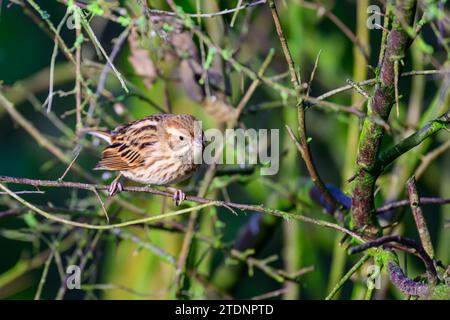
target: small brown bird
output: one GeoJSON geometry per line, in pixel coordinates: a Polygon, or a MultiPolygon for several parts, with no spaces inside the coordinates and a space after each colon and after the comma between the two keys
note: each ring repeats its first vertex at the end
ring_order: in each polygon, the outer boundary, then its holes
{"type": "MultiPolygon", "coordinates": [[[[123,190],[119,180],[122,175],[131,180],[144,184],[162,185],[166,186],[186,179],[192,175],[199,166],[200,161],[193,160],[202,155],[205,142],[203,132],[197,119],[191,115],[179,114],[157,114],[118,127],[110,131],[103,131],[99,130],[89,131],[90,134],[97,136],[108,142],[109,146],[104,149],[101,159],[93,170],[103,170],[120,171],[119,176],[114,180],[109,189],[110,196],[123,190]]],[[[173,193],[176,205],[180,204],[185,198],[185,194],[176,188],[168,187],[173,193]]]]}

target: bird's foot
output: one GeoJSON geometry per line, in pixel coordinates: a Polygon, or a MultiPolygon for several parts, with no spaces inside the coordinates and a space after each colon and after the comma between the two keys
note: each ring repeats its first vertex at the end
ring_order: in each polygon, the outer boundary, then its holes
{"type": "Polygon", "coordinates": [[[108,189],[109,195],[109,197],[112,197],[117,194],[123,191],[123,186],[121,182],[120,181],[120,176],[113,180],[113,181],[108,189]]]}
{"type": "Polygon", "coordinates": [[[174,193],[173,195],[173,199],[175,203],[176,206],[182,205],[180,204],[186,199],[186,195],[182,190],[171,187],[168,187],[168,190],[174,193]]]}

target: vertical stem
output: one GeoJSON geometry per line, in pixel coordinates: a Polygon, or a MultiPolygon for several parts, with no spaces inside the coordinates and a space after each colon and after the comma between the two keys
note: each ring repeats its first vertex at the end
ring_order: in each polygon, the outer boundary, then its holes
{"type": "MultiPolygon", "coordinates": [[[[396,6],[392,28],[387,38],[386,47],[380,68],[379,83],[376,85],[374,94],[368,104],[368,114],[371,116],[380,117],[382,120],[387,121],[392,107],[395,101],[395,63],[405,57],[406,51],[410,44],[410,39],[407,32],[401,26],[400,19],[405,22],[408,26],[412,26],[414,20],[416,5],[416,0],[398,0],[396,6]]],[[[373,121],[373,117],[366,117],[364,121],[362,131],[360,135],[357,160],[358,168],[358,174],[356,178],[353,192],[352,211],[354,223],[359,229],[367,225],[369,233],[377,233],[378,229],[372,216],[374,205],[374,193],[376,176],[370,173],[377,158],[384,133],[383,127],[373,121]]]]}
{"type": "Polygon", "coordinates": [[[339,280],[325,299],[330,301],[341,288],[346,281],[358,270],[359,270],[364,263],[370,258],[370,254],[365,254],[343,277],[339,280]]]}
{"type": "MultiPolygon", "coordinates": [[[[299,143],[296,143],[301,154],[305,162],[308,171],[313,182],[329,204],[333,206],[335,209],[339,209],[341,206],[331,194],[321,179],[313,161],[309,146],[306,126],[306,122],[304,102],[302,91],[300,74],[296,72],[294,63],[281,24],[276,6],[274,0],[269,0],[269,5],[280,42],[286,62],[287,62],[292,83],[296,93],[297,103],[296,103],[298,119],[298,131],[300,138],[299,143]]],[[[291,132],[289,132],[295,142],[296,142],[291,132]]]]}
{"type": "MultiPolygon", "coordinates": [[[[77,44],[76,51],[75,60],[76,58],[76,82],[75,86],[76,96],[76,128],[77,130],[82,128],[83,127],[82,123],[81,112],[82,112],[81,107],[81,88],[80,84],[81,70],[81,43],[78,43],[79,38],[80,40],[81,32],[81,27],[79,22],[78,22],[75,29],[76,31],[76,40],[75,40],[77,44]]],[[[74,15],[77,17],[78,13],[74,11],[74,15]]]]}
{"type": "MultiPolygon", "coordinates": [[[[449,265],[450,269],[450,250],[448,249],[448,245],[450,242],[450,230],[442,229],[438,238],[436,252],[437,250],[437,255],[441,261],[446,261],[449,265]]],[[[450,194],[450,170],[444,170],[441,177],[440,186],[440,193],[443,195],[450,194]]],[[[441,226],[443,226],[450,221],[450,213],[447,208],[441,205],[440,210],[441,217],[439,222],[441,226]]],[[[446,169],[450,167],[450,152],[447,153],[443,160],[443,165],[446,169]]]]}
{"type": "Polygon", "coordinates": [[[45,263],[44,268],[39,284],[37,291],[35,295],[34,300],[40,300],[43,287],[46,281],[49,269],[51,262],[53,259],[54,255],[54,251],[52,250],[50,254],[45,263]]]}
{"type": "MultiPolygon", "coordinates": [[[[356,157],[358,145],[358,138],[360,119],[356,117],[351,117],[349,121],[345,156],[345,160],[342,177],[342,185],[344,191],[348,185],[346,180],[354,174],[356,167],[356,157]]],[[[336,235],[328,287],[330,291],[333,285],[341,278],[344,271],[346,260],[346,250],[340,245],[341,235],[337,234],[336,235]]],[[[369,30],[366,25],[367,17],[367,8],[369,4],[369,0],[360,0],[356,2],[357,8],[357,16],[356,35],[361,46],[370,54],[369,45],[369,30]]],[[[353,81],[360,82],[366,79],[368,69],[365,57],[356,43],[354,43],[353,50],[354,61],[353,68],[353,81]]],[[[363,96],[353,89],[352,96],[351,105],[361,109],[365,100],[363,96]]],[[[339,297],[340,292],[337,292],[335,298],[339,297]]]]}
{"type": "MultiPolygon", "coordinates": [[[[353,117],[349,119],[350,122],[348,128],[346,154],[345,152],[346,159],[343,170],[343,183],[346,183],[347,179],[352,176],[356,168],[356,157],[358,145],[359,121],[361,120],[357,117],[353,117]]],[[[367,17],[368,0],[361,0],[357,2],[357,28],[356,35],[364,48],[368,48],[369,44],[369,33],[366,25],[367,17]]],[[[355,44],[353,48],[354,61],[353,68],[353,81],[357,82],[361,82],[367,78],[367,66],[365,58],[356,44],[355,44]]],[[[361,110],[362,109],[365,98],[353,89],[352,94],[351,106],[355,106],[361,110]]]]}
{"type": "Polygon", "coordinates": [[[434,257],[434,252],[429,231],[420,206],[420,199],[417,191],[415,178],[414,176],[408,180],[407,185],[408,195],[410,203],[411,208],[415,222],[416,226],[418,230],[422,245],[429,256],[432,258],[434,257]]]}

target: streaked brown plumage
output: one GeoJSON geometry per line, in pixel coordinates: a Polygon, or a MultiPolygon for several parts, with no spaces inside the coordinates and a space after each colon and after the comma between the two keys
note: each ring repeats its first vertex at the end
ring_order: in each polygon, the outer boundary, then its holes
{"type": "MultiPolygon", "coordinates": [[[[201,155],[204,147],[203,133],[195,117],[189,115],[157,114],[127,124],[110,131],[91,131],[90,133],[106,140],[110,145],[104,149],[101,159],[93,170],[104,170],[119,171],[124,177],[143,184],[168,185],[181,181],[191,176],[200,165],[194,162],[194,155],[201,155]]],[[[110,192],[114,194],[117,187],[120,191],[121,186],[112,184],[110,192]]],[[[175,196],[184,198],[184,194],[178,190],[171,188],[175,191],[175,196]]]]}

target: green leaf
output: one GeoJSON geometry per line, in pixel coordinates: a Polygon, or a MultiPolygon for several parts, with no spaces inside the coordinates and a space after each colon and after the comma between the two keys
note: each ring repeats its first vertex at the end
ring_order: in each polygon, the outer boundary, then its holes
{"type": "Polygon", "coordinates": [[[131,18],[127,16],[120,16],[117,21],[122,25],[120,26],[127,27],[131,22],[131,18]]]}
{"type": "Polygon", "coordinates": [[[95,15],[101,16],[105,13],[103,9],[101,7],[97,2],[93,2],[87,6],[87,9],[95,15]]]}
{"type": "Polygon", "coordinates": [[[37,226],[38,222],[33,213],[29,212],[22,217],[27,225],[31,228],[35,228],[37,226]]]}

